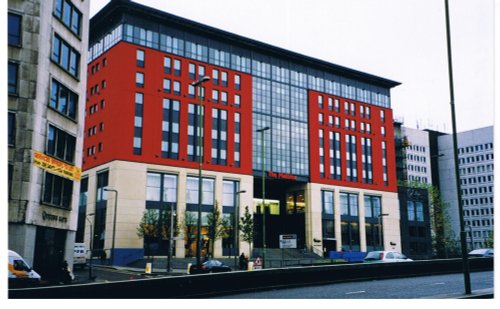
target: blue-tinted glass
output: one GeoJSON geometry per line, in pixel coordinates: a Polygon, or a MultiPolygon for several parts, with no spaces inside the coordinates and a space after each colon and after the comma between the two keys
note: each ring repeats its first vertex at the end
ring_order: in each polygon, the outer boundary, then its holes
{"type": "Polygon", "coordinates": [[[16,94],[17,92],[17,81],[18,69],[18,65],[13,63],[9,63],[8,66],[8,93],[11,94],[16,94]]]}
{"type": "Polygon", "coordinates": [[[55,2],[54,11],[55,15],[60,18],[62,17],[62,4],[63,0],[56,0],[55,2]]]}
{"type": "Polygon", "coordinates": [[[58,95],[59,91],[59,84],[53,80],[52,81],[51,86],[52,84],[51,91],[51,97],[49,105],[53,108],[57,108],[58,95]]]}
{"type": "Polygon", "coordinates": [[[52,155],[53,154],[55,153],[55,128],[51,126],[49,126],[47,141],[47,153],[52,155]]]}
{"type": "Polygon", "coordinates": [[[69,2],[66,0],[63,5],[63,22],[68,26],[69,26],[71,22],[71,18],[72,8],[69,2]]]}
{"type": "Polygon", "coordinates": [[[61,66],[67,70],[69,69],[69,64],[70,50],[68,45],[64,43],[62,45],[61,57],[59,63],[61,66]]]}
{"type": "Polygon", "coordinates": [[[61,41],[59,37],[58,36],[54,36],[53,40],[52,57],[53,60],[59,63],[60,55],[60,49],[61,41]]]}
{"type": "Polygon", "coordinates": [[[72,118],[76,118],[76,113],[78,102],[78,97],[76,94],[72,93],[71,92],[69,96],[68,109],[68,116],[72,118]]]}
{"type": "Polygon", "coordinates": [[[80,33],[80,19],[81,15],[75,8],[73,11],[71,25],[71,30],[75,33],[79,35],[80,33]]]}
{"type": "Polygon", "coordinates": [[[8,44],[15,45],[20,45],[21,41],[21,16],[14,14],[10,14],[9,12],[8,17],[8,44]]]}
{"type": "Polygon", "coordinates": [[[57,107],[58,111],[64,114],[67,112],[67,107],[68,93],[68,89],[64,87],[61,87],[59,99],[59,106],[57,107]]]}

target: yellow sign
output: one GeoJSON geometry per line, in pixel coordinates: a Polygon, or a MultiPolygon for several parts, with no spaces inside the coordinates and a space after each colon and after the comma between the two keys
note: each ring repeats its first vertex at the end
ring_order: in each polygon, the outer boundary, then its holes
{"type": "Polygon", "coordinates": [[[34,151],[33,164],[34,165],[50,172],[57,175],[76,181],[80,181],[81,177],[81,169],[75,166],[68,164],[37,151],[34,151]]]}

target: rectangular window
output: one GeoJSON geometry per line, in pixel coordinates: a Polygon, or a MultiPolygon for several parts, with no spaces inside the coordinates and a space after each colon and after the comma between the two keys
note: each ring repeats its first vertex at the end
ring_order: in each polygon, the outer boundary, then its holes
{"type": "Polygon", "coordinates": [[[215,107],[212,111],[212,148],[211,152],[212,156],[212,164],[226,165],[227,159],[227,110],[215,109],[215,107]]]}
{"type": "Polygon", "coordinates": [[[17,63],[9,62],[8,65],[8,94],[11,95],[17,95],[18,93],[18,69],[19,67],[17,63]]]}
{"type": "Polygon", "coordinates": [[[54,14],[66,27],[72,31],[75,35],[80,36],[81,32],[82,13],[72,4],[70,0],[56,0],[54,7],[54,14]]]}
{"type": "Polygon", "coordinates": [[[16,129],[15,124],[16,126],[15,118],[16,114],[11,112],[8,112],[8,145],[10,146],[14,146],[15,144],[15,135],[16,129]]]}
{"type": "Polygon", "coordinates": [[[54,79],[52,79],[51,86],[51,97],[49,102],[49,106],[57,111],[62,114],[68,117],[76,120],[78,107],[78,95],[74,92],[54,79]]]}
{"type": "Polygon", "coordinates": [[[241,88],[241,79],[240,75],[236,74],[234,76],[234,80],[235,88],[236,90],[240,90],[241,88]]]}
{"type": "MultiPolygon", "coordinates": [[[[198,147],[199,141],[199,118],[200,110],[203,118],[203,114],[204,106],[201,111],[199,104],[188,104],[188,139],[187,152],[189,161],[199,161],[198,156],[201,152],[199,145],[198,147]]],[[[203,137],[203,132],[201,132],[201,133],[203,137]]]]}
{"type": "Polygon", "coordinates": [[[46,154],[50,155],[70,163],[74,163],[74,159],[76,143],[76,137],[73,136],[49,124],[48,130],[47,143],[46,154]]]}
{"type": "Polygon", "coordinates": [[[227,87],[228,81],[228,76],[227,72],[223,71],[221,73],[221,84],[223,87],[227,87]]]}
{"type": "Polygon", "coordinates": [[[334,214],[334,192],[332,191],[322,191],[322,195],[323,199],[322,198],[323,204],[323,214],[332,215],[334,214]]]}
{"type": "Polygon", "coordinates": [[[21,31],[22,19],[21,15],[16,14],[8,12],[8,44],[10,45],[17,46],[21,46],[21,31]]]}
{"type": "Polygon", "coordinates": [[[180,76],[181,74],[181,61],[177,59],[174,59],[174,73],[176,76],[180,76]]]}
{"type": "Polygon", "coordinates": [[[75,78],[79,78],[80,53],[61,38],[58,34],[54,33],[51,59],[63,69],[75,78]]]}
{"type": "Polygon", "coordinates": [[[196,65],[192,63],[189,63],[188,67],[189,71],[189,78],[194,80],[195,78],[196,80],[196,65]]]}
{"type": "Polygon", "coordinates": [[[173,100],[165,98],[163,100],[163,108],[162,131],[162,140],[161,144],[162,158],[166,158],[177,159],[179,151],[179,133],[180,111],[180,102],[177,100],[173,100]]]}
{"type": "Polygon", "coordinates": [[[146,200],[149,206],[153,206],[152,202],[177,203],[177,175],[159,173],[147,172],[146,193],[146,200]]]}
{"type": "Polygon", "coordinates": [[[144,87],[144,74],[139,72],[136,72],[136,86],[142,88],[144,87]]]}
{"type": "Polygon", "coordinates": [[[144,95],[141,93],[136,93],[135,98],[135,115],[134,127],[133,150],[133,154],[138,155],[142,154],[142,133],[143,113],[144,95]]]}
{"type": "MultiPolygon", "coordinates": [[[[199,184],[198,177],[188,176],[186,183],[186,204],[198,204],[199,184]]],[[[215,183],[214,179],[208,178],[202,178],[202,205],[213,206],[214,202],[214,183],[215,183]]]]}
{"type": "Polygon", "coordinates": [[[240,134],[241,128],[240,130],[241,125],[240,120],[240,113],[235,113],[234,120],[234,161],[235,167],[240,167],[240,160],[241,160],[240,156],[241,146],[240,138],[240,134]]]}
{"type": "Polygon", "coordinates": [[[214,85],[218,85],[219,81],[219,71],[217,69],[213,69],[212,74],[212,81],[214,85]]]}
{"type": "Polygon", "coordinates": [[[136,66],[139,67],[144,68],[145,62],[145,54],[144,50],[142,50],[138,49],[136,52],[136,66]]]}
{"type": "Polygon", "coordinates": [[[164,57],[164,73],[169,74],[171,74],[171,58],[169,57],[164,57]]]}
{"type": "Polygon", "coordinates": [[[71,204],[72,197],[73,191],[73,181],[50,173],[45,171],[45,180],[43,192],[43,202],[51,205],[66,208],[70,208],[71,204]]]}

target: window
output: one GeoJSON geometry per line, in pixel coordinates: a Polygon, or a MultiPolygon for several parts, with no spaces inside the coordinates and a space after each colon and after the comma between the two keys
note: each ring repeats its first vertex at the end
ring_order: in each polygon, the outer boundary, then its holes
{"type": "Polygon", "coordinates": [[[51,96],[49,104],[50,107],[56,110],[60,113],[73,119],[76,119],[78,107],[78,95],[54,79],[52,79],[51,88],[51,96]]]}
{"type": "Polygon", "coordinates": [[[234,77],[235,88],[236,90],[240,90],[241,88],[241,79],[240,75],[236,74],[234,77]]]}
{"type": "Polygon", "coordinates": [[[155,205],[152,202],[158,202],[177,203],[177,175],[148,172],[147,174],[146,191],[146,200],[149,207],[155,205]]]}
{"type": "Polygon", "coordinates": [[[17,95],[18,93],[18,69],[19,67],[17,63],[9,62],[8,65],[8,94],[11,95],[17,95]]]}
{"type": "Polygon", "coordinates": [[[140,88],[144,87],[144,74],[139,72],[136,72],[136,86],[138,87],[142,87],[140,88]]]}
{"type": "Polygon", "coordinates": [[[227,87],[228,81],[228,76],[227,72],[222,71],[221,74],[221,85],[225,87],[227,87]]]}
{"type": "Polygon", "coordinates": [[[163,91],[166,93],[170,93],[171,89],[171,81],[168,79],[163,79],[163,91]]]}
{"type": "Polygon", "coordinates": [[[43,192],[43,202],[52,205],[66,208],[70,208],[71,204],[73,189],[73,181],[50,173],[45,171],[45,180],[43,192]]]}
{"type": "Polygon", "coordinates": [[[212,139],[211,162],[214,164],[226,165],[227,155],[227,110],[215,109],[215,107],[212,111],[212,139]]]}
{"type": "Polygon", "coordinates": [[[354,217],[358,216],[358,194],[340,192],[340,207],[341,215],[344,216],[350,216],[354,217]]]}
{"type": "Polygon", "coordinates": [[[16,114],[11,112],[8,112],[8,145],[11,146],[15,145],[15,118],[16,114]]]}
{"type": "Polygon", "coordinates": [[[55,157],[70,163],[74,163],[74,158],[76,142],[76,138],[73,136],[51,125],[49,125],[48,131],[46,152],[47,154],[55,157]]]}
{"type": "Polygon", "coordinates": [[[54,8],[54,15],[66,26],[75,34],[79,37],[81,32],[81,27],[82,13],[72,4],[70,0],[56,0],[54,8]]]}
{"type": "Polygon", "coordinates": [[[189,73],[189,78],[191,79],[195,79],[196,77],[196,65],[192,63],[189,63],[188,67],[189,73]]]}
{"type": "Polygon", "coordinates": [[[51,59],[63,69],[75,78],[79,78],[80,54],[77,50],[72,47],[66,42],[58,35],[55,32],[53,38],[52,54],[51,59]]]}
{"type": "MultiPolygon", "coordinates": [[[[186,183],[186,204],[198,204],[198,195],[199,193],[198,188],[199,186],[198,177],[194,177],[188,176],[186,183]]],[[[214,179],[206,178],[202,178],[202,205],[208,205],[212,206],[214,203],[214,179]]]]}
{"type": "Polygon", "coordinates": [[[169,74],[171,73],[171,58],[169,57],[164,57],[164,73],[169,74]]]}
{"type": "Polygon", "coordinates": [[[168,158],[177,159],[179,150],[179,133],[180,111],[180,102],[176,100],[172,100],[165,98],[163,100],[163,108],[162,131],[162,140],[161,144],[162,158],[168,158]]]}
{"type": "Polygon", "coordinates": [[[174,59],[174,73],[176,76],[180,76],[181,74],[181,61],[177,59],[174,59]]]}
{"type": "Polygon", "coordinates": [[[135,108],[134,127],[133,150],[133,154],[140,155],[142,152],[142,135],[143,105],[144,95],[141,93],[135,93],[135,108]]]}
{"type": "Polygon", "coordinates": [[[174,81],[173,84],[174,94],[176,95],[180,95],[181,93],[181,83],[178,81],[174,81]]]}
{"type": "Polygon", "coordinates": [[[218,77],[219,75],[218,70],[214,69],[213,68],[212,75],[212,81],[214,85],[218,85],[219,77],[218,77]]]}
{"type": "Polygon", "coordinates": [[[332,215],[334,214],[334,196],[332,191],[322,191],[322,195],[323,199],[322,198],[323,206],[323,214],[332,215]]]}
{"type": "Polygon", "coordinates": [[[16,14],[12,13],[8,13],[8,44],[10,45],[17,46],[21,46],[21,22],[22,20],[21,15],[16,14]]]}
{"type": "Polygon", "coordinates": [[[136,52],[136,66],[139,67],[144,68],[145,62],[145,52],[143,50],[139,50],[139,48],[136,52]]]}

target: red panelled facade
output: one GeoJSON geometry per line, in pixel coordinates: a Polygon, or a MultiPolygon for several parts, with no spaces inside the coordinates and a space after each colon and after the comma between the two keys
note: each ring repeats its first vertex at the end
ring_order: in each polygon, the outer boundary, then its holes
{"type": "Polygon", "coordinates": [[[211,76],[213,69],[227,73],[227,87],[221,84],[215,85],[212,80],[203,84],[205,96],[202,101],[205,109],[204,118],[204,169],[229,173],[252,174],[252,153],[251,149],[252,131],[252,79],[250,75],[215,66],[122,41],[88,65],[88,87],[87,95],[83,169],[86,170],[114,160],[121,160],[154,164],[160,164],[191,168],[198,168],[198,161],[189,161],[187,153],[188,135],[188,104],[199,105],[198,88],[195,96],[189,96],[188,86],[198,79],[198,66],[204,66],[206,76],[211,76]],[[179,138],[178,159],[161,158],[163,98],[180,101],[179,138]],[[211,164],[212,125],[212,112],[214,108],[227,111],[227,159],[225,165],[211,164]],[[135,103],[135,93],[143,93],[142,134],[142,154],[133,154],[135,103]],[[240,140],[248,143],[240,143],[240,164],[236,167],[234,155],[234,139],[235,113],[240,113],[240,140]],[[172,61],[172,68],[174,60],[181,60],[181,74],[175,75],[173,68],[169,74],[164,72],[164,57],[169,57],[172,61]],[[179,94],[163,92],[163,78],[179,82],[181,86],[179,94]],[[212,101],[212,89],[227,93],[227,104],[212,101]],[[142,68],[136,64],[136,50],[144,50],[144,64],[142,68]],[[144,86],[139,88],[136,84],[136,72],[144,73],[144,86]],[[189,63],[196,65],[196,77],[190,79],[189,63]],[[241,98],[239,106],[233,103],[236,94],[241,98]],[[240,87],[235,86],[235,75],[239,75],[240,87]]]}
{"type": "Polygon", "coordinates": [[[320,183],[343,186],[392,192],[397,192],[397,185],[394,146],[394,134],[392,109],[385,108],[315,91],[309,91],[309,158],[310,182],[320,183]],[[345,138],[346,134],[355,136],[357,141],[356,146],[356,167],[359,175],[357,181],[350,181],[346,176],[346,148],[345,138]],[[340,166],[341,175],[340,180],[330,173],[330,164],[329,155],[330,151],[329,132],[340,132],[340,166]],[[362,164],[362,145],[360,141],[363,137],[371,140],[372,181],[365,181],[361,178],[362,164]],[[323,148],[324,158],[324,174],[320,173],[320,148],[323,148]],[[319,129],[324,131],[323,145],[320,145],[319,129]],[[387,176],[384,181],[384,163],[385,163],[387,176]],[[383,152],[383,141],[387,151],[383,152]]]}

